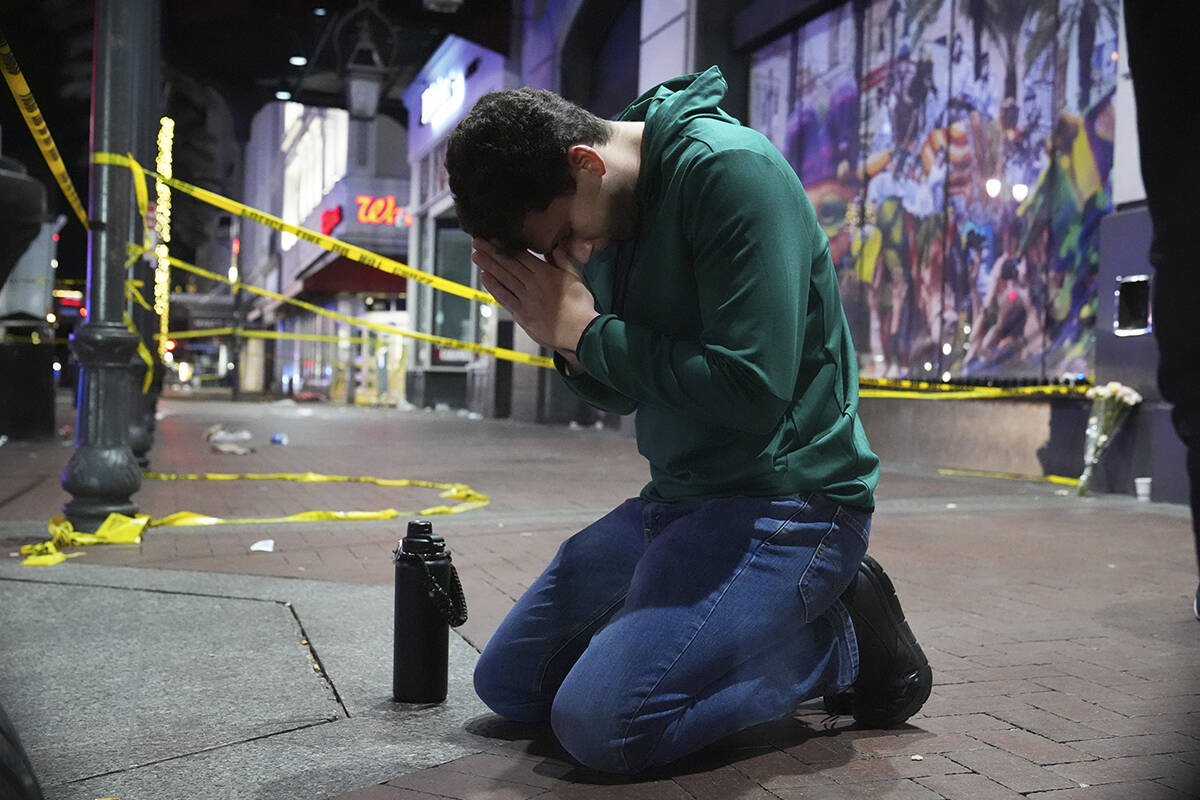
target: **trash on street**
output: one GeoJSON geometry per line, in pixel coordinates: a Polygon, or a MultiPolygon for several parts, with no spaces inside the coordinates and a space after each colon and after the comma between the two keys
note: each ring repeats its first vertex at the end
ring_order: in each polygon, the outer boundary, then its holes
{"type": "Polygon", "coordinates": [[[245,446],[230,442],[211,442],[210,446],[213,451],[224,454],[239,455],[247,455],[255,452],[254,448],[245,446]]]}
{"type": "Polygon", "coordinates": [[[242,429],[230,429],[221,424],[216,424],[205,430],[204,437],[208,442],[230,442],[247,441],[252,438],[252,434],[248,430],[242,429]]]}

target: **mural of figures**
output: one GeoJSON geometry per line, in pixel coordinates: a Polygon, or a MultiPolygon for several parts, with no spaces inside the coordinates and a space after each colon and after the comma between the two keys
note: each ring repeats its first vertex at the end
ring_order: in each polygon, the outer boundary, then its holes
{"type": "Polygon", "coordinates": [[[829,238],[864,376],[952,380],[981,377],[1053,378],[1092,371],[1100,218],[1110,211],[1118,0],[876,0],[841,5],[763,48],[752,65],[751,124],[765,132],[787,157],[807,189],[829,238]]]}

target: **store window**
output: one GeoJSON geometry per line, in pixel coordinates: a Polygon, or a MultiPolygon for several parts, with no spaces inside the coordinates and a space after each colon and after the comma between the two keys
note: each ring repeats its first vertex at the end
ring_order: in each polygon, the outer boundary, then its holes
{"type": "MultiPolygon", "coordinates": [[[[471,237],[457,226],[457,221],[452,219],[438,220],[435,232],[435,274],[450,281],[469,286],[473,285],[474,268],[471,259],[471,237]]],[[[472,312],[473,301],[441,291],[434,291],[433,296],[432,335],[473,343],[477,343],[477,336],[475,316],[472,312]]],[[[470,351],[434,346],[432,364],[437,365],[465,365],[471,358],[470,351]]]]}

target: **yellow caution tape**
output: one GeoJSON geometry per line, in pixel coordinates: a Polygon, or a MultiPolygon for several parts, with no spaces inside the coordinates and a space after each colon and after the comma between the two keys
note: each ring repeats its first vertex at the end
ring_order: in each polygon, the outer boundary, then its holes
{"type": "Polygon", "coordinates": [[[868,389],[860,389],[859,396],[865,398],[911,399],[932,400],[992,399],[1006,396],[998,391],[980,392],[968,390],[952,390],[932,392],[906,391],[866,388],[868,389]]]}
{"type": "Polygon", "coordinates": [[[130,153],[128,156],[133,177],[137,209],[143,233],[143,245],[148,250],[152,249],[153,244],[147,218],[148,212],[148,195],[145,171],[130,153]]]}
{"type": "Polygon", "coordinates": [[[1042,476],[1013,473],[954,469],[938,469],[939,474],[948,476],[989,478],[998,479],[1036,481],[1068,486],[1077,486],[1079,482],[1078,478],[1055,475],[1046,475],[1042,476]]]}
{"type": "Polygon", "coordinates": [[[234,335],[254,339],[275,339],[337,343],[345,342],[355,344],[378,344],[379,340],[368,337],[341,337],[334,335],[307,334],[237,328],[232,331],[234,335]]]}
{"type": "MultiPolygon", "coordinates": [[[[241,283],[180,260],[171,255],[165,259],[174,267],[214,281],[225,283],[240,289],[304,309],[312,313],[359,327],[431,343],[440,347],[458,349],[510,361],[553,369],[552,359],[509,349],[483,345],[412,331],[336,313],[322,307],[248,284],[241,283]]],[[[128,244],[130,250],[144,251],[136,245],[128,244]]],[[[203,331],[202,336],[221,335],[208,331],[203,331]]],[[[234,329],[215,329],[227,334],[232,333],[234,329]]]]}
{"type": "MultiPolygon", "coordinates": [[[[148,394],[153,382],[156,360],[136,326],[128,310],[123,314],[127,328],[138,336],[137,353],[146,366],[142,384],[142,394],[148,394]]],[[[153,317],[157,329],[159,321],[153,306],[146,300],[140,289],[145,283],[141,280],[129,278],[125,282],[125,290],[126,298],[138,304],[153,317]]],[[[145,182],[139,167],[135,172],[135,187],[137,187],[137,200],[141,219],[145,219],[147,203],[145,182]]],[[[149,233],[143,221],[143,230],[144,242],[143,253],[131,253],[125,264],[128,271],[142,254],[150,252],[151,243],[149,233]]]]}
{"type": "Polygon", "coordinates": [[[20,563],[24,566],[51,566],[59,564],[69,558],[80,556],[84,553],[62,553],[51,541],[33,545],[25,545],[20,548],[21,555],[28,556],[20,563]]]}
{"type": "Polygon", "coordinates": [[[86,213],[83,208],[79,195],[72,182],[46,123],[8,43],[0,31],[0,68],[28,126],[47,164],[72,208],[85,228],[89,227],[86,213]]]}
{"type": "Polygon", "coordinates": [[[144,473],[143,478],[159,480],[209,480],[213,481],[262,480],[309,482],[367,483],[387,487],[414,487],[440,489],[440,497],[458,502],[432,506],[416,511],[402,511],[391,508],[374,511],[348,511],[312,510],[281,517],[255,518],[220,518],[187,511],[177,512],[157,519],[141,514],[130,517],[116,513],[110,514],[94,535],[75,531],[70,522],[61,517],[53,517],[47,526],[52,539],[45,542],[21,546],[20,553],[26,557],[21,564],[25,566],[53,566],[83,553],[62,553],[58,548],[122,543],[139,544],[145,529],[157,527],[379,520],[409,517],[456,514],[484,507],[490,503],[490,497],[460,483],[448,483],[409,479],[392,479],[363,476],[333,475],[307,472],[303,473],[144,473]]]}
{"type": "Polygon", "coordinates": [[[85,546],[100,544],[131,544],[140,543],[142,534],[150,519],[149,515],[136,515],[132,517],[112,512],[105,520],[97,531],[92,534],[75,531],[69,521],[62,517],[55,517],[50,520],[49,527],[53,543],[58,547],[85,546]]]}
{"type": "Polygon", "coordinates": [[[438,514],[456,514],[482,507],[490,503],[490,498],[462,483],[444,483],[407,479],[390,479],[361,476],[330,475],[308,472],[304,473],[204,473],[196,474],[144,473],[146,479],[169,480],[203,480],[222,481],[245,480],[268,480],[302,482],[366,483],[388,487],[412,487],[441,489],[440,497],[459,501],[453,505],[437,505],[413,512],[388,509],[377,511],[306,511],[284,517],[262,518],[224,519],[188,512],[178,512],[151,522],[150,527],[189,525],[238,524],[282,522],[387,519],[403,516],[424,516],[438,514]]]}
{"type": "Polygon", "coordinates": [[[124,322],[128,331],[138,337],[137,348],[137,353],[146,366],[142,386],[142,394],[148,393],[152,382],[154,370],[154,359],[146,345],[128,310],[124,310],[123,315],[124,322]]]}
{"type": "MultiPolygon", "coordinates": [[[[416,269],[405,264],[323,234],[292,224],[272,215],[172,177],[167,177],[139,166],[143,172],[179,191],[228,212],[295,236],[318,246],[374,268],[428,285],[435,289],[483,303],[498,305],[490,294],[416,269]]],[[[125,166],[134,169],[135,161],[127,155],[99,152],[92,155],[93,163],[125,166]]]]}
{"type": "Polygon", "coordinates": [[[941,399],[989,399],[1057,395],[1062,396],[1085,395],[1087,386],[1042,385],[1006,388],[907,380],[864,378],[860,380],[860,397],[873,398],[912,399],[934,400],[941,399]]]}
{"type": "Polygon", "coordinates": [[[154,314],[154,310],[139,289],[144,285],[144,281],[130,279],[125,282],[127,298],[132,300],[149,312],[154,314]]]}
{"type": "Polygon", "coordinates": [[[297,513],[280,517],[256,518],[220,518],[193,512],[182,511],[154,520],[149,527],[194,526],[204,526],[238,524],[269,524],[282,523],[383,520],[407,516],[427,516],[437,514],[460,513],[451,507],[444,505],[439,505],[417,511],[403,511],[391,508],[372,511],[349,511],[315,510],[297,513]]]}
{"type": "Polygon", "coordinates": [[[47,526],[51,537],[49,541],[31,545],[25,545],[20,548],[20,554],[28,557],[21,563],[25,566],[52,566],[83,553],[63,553],[57,548],[117,543],[137,543],[141,541],[141,535],[150,518],[147,514],[133,517],[112,513],[94,534],[76,532],[70,522],[61,517],[53,517],[47,526]]]}
{"type": "Polygon", "coordinates": [[[198,338],[215,337],[228,335],[232,335],[237,329],[230,327],[222,328],[209,328],[193,330],[172,332],[168,332],[167,337],[175,340],[198,338]]]}
{"type": "Polygon", "coordinates": [[[0,343],[41,344],[69,344],[71,340],[67,337],[57,337],[53,338],[47,337],[18,336],[5,334],[0,334],[0,343]]]}
{"type": "Polygon", "coordinates": [[[225,336],[229,335],[255,339],[274,339],[336,343],[371,344],[379,341],[368,337],[342,337],[335,335],[309,334],[282,332],[265,330],[226,327],[209,329],[168,332],[167,337],[175,340],[225,336]]]}
{"type": "Polygon", "coordinates": [[[490,503],[490,498],[462,483],[444,483],[410,479],[394,479],[359,476],[333,475],[307,472],[303,473],[204,473],[186,474],[164,473],[145,473],[144,478],[160,480],[209,480],[213,481],[266,480],[314,483],[365,483],[386,487],[412,487],[441,489],[440,497],[459,501],[454,506],[439,505],[412,512],[397,511],[393,509],[371,512],[311,511],[280,518],[225,520],[213,517],[203,518],[217,522],[183,522],[167,520],[202,517],[188,512],[180,512],[152,522],[150,528],[164,525],[219,524],[286,521],[328,521],[346,519],[384,519],[407,515],[456,514],[482,507],[490,503]]]}

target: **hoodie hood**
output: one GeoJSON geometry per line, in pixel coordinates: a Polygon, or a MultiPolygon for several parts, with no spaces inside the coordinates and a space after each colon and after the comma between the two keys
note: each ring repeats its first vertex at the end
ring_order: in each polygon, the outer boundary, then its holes
{"type": "Polygon", "coordinates": [[[714,66],[702,72],[671,79],[646,91],[622,112],[617,119],[623,121],[644,121],[642,173],[639,177],[639,195],[657,184],[664,153],[670,144],[677,141],[686,127],[697,119],[715,119],[727,123],[740,124],[717,106],[726,96],[728,85],[719,68],[714,66]]]}

